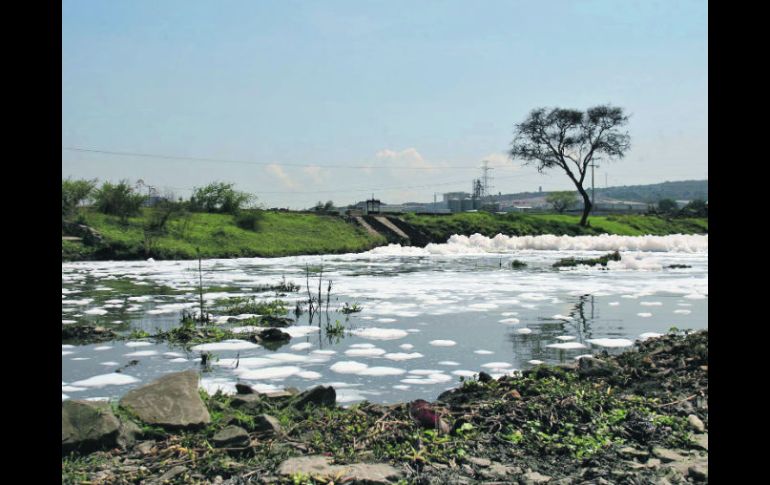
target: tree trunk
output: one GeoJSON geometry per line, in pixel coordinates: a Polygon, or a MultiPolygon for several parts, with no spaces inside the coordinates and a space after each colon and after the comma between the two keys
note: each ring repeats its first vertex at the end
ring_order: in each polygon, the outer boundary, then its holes
{"type": "Polygon", "coordinates": [[[587,226],[588,217],[592,209],[592,204],[589,196],[586,191],[581,188],[583,187],[578,187],[578,189],[583,198],[584,202],[584,207],[582,216],[579,224],[583,227],[587,226]]]}

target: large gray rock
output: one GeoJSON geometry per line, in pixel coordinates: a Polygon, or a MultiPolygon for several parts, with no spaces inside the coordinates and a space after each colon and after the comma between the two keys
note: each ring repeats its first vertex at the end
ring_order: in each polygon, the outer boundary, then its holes
{"type": "Polygon", "coordinates": [[[363,485],[384,485],[394,483],[403,478],[403,472],[387,464],[379,463],[362,463],[346,465],[330,465],[331,458],[323,456],[304,456],[289,459],[280,464],[277,471],[279,475],[290,477],[297,474],[306,475],[319,480],[332,480],[336,482],[363,485]]]}
{"type": "Polygon", "coordinates": [[[119,401],[121,405],[133,413],[142,421],[148,424],[171,428],[180,428],[197,427],[210,423],[210,415],[199,394],[198,387],[198,373],[192,370],[169,374],[149,384],[130,391],[119,401]]]}
{"type": "Polygon", "coordinates": [[[693,414],[689,414],[687,418],[689,426],[697,433],[704,433],[706,429],[705,425],[701,419],[697,416],[693,414]]]}
{"type": "Polygon", "coordinates": [[[619,371],[619,367],[607,361],[596,358],[592,356],[587,356],[578,360],[577,369],[579,375],[589,377],[596,377],[609,376],[615,374],[619,371]]]}
{"type": "Polygon", "coordinates": [[[113,413],[108,403],[87,401],[68,400],[62,402],[62,452],[67,453],[73,451],[89,452],[98,449],[112,448],[118,445],[118,439],[120,427],[120,423],[113,413]]]}
{"type": "Polygon", "coordinates": [[[277,418],[267,414],[262,414],[254,417],[254,430],[258,432],[265,433],[271,435],[280,435],[284,432],[277,418]]]}

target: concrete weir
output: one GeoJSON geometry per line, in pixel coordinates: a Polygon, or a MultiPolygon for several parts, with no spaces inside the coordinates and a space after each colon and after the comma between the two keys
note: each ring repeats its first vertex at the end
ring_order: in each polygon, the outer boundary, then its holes
{"type": "Polygon", "coordinates": [[[370,234],[383,236],[390,242],[405,245],[411,245],[410,237],[401,229],[390,220],[394,216],[377,215],[368,215],[364,216],[355,216],[356,222],[366,229],[370,234]]]}

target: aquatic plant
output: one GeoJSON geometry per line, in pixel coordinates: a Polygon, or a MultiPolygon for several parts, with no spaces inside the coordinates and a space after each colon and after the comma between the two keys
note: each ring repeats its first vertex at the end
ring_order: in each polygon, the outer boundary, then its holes
{"type": "Polygon", "coordinates": [[[359,312],[363,311],[363,307],[356,303],[349,305],[346,301],[340,311],[344,314],[350,314],[359,312]]]}
{"type": "Polygon", "coordinates": [[[613,252],[597,258],[569,258],[561,259],[552,265],[554,268],[565,267],[574,267],[580,265],[586,265],[590,266],[599,265],[606,267],[609,261],[620,261],[621,257],[618,251],[613,252]]]}

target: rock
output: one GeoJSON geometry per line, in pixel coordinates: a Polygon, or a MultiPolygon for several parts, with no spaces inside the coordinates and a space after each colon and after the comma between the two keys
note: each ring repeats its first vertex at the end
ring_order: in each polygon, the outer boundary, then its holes
{"type": "Polygon", "coordinates": [[[89,452],[94,450],[112,448],[118,445],[117,441],[120,428],[120,423],[107,402],[68,400],[62,402],[62,453],[67,453],[71,451],[89,452]]]}
{"type": "Polygon", "coordinates": [[[630,447],[625,447],[617,451],[622,457],[630,459],[644,460],[649,457],[649,453],[646,451],[637,449],[629,446],[630,447]]]}
{"type": "Polygon", "coordinates": [[[485,478],[497,478],[504,477],[510,475],[514,475],[519,474],[522,472],[521,468],[508,466],[497,462],[492,462],[490,466],[479,471],[479,474],[485,478]]]}
{"type": "Polygon", "coordinates": [[[153,440],[147,440],[149,441],[144,441],[138,444],[135,448],[140,454],[145,455],[150,454],[155,446],[156,442],[153,440]]]}
{"type": "Polygon", "coordinates": [[[577,364],[577,371],[580,376],[587,377],[604,377],[614,375],[619,371],[619,367],[616,366],[607,361],[590,356],[587,356],[580,359],[577,364]]]}
{"type": "Polygon", "coordinates": [[[238,395],[246,395],[253,394],[255,393],[254,389],[250,386],[242,383],[236,383],[235,386],[238,395]]]}
{"type": "Polygon", "coordinates": [[[233,397],[230,403],[230,406],[236,409],[241,409],[245,411],[259,412],[262,406],[262,395],[258,393],[252,394],[238,394],[233,397]]]}
{"type": "Polygon", "coordinates": [[[362,463],[347,465],[330,465],[331,458],[316,455],[291,458],[280,464],[277,470],[278,475],[290,477],[297,474],[306,475],[319,480],[327,480],[331,478],[334,482],[373,485],[383,485],[393,483],[403,478],[403,473],[397,469],[387,464],[376,464],[362,463]]]}
{"type": "Polygon", "coordinates": [[[120,419],[120,426],[117,441],[118,445],[123,449],[127,449],[134,445],[138,438],[143,437],[143,430],[135,423],[127,419],[120,419]]]}
{"type": "Polygon", "coordinates": [[[543,475],[535,471],[531,471],[523,475],[522,480],[525,485],[532,485],[537,484],[546,483],[551,480],[551,477],[543,475]]]}
{"type": "Polygon", "coordinates": [[[695,435],[693,439],[697,445],[697,447],[703,450],[708,451],[708,433],[704,433],[706,434],[695,435]]]}
{"type": "Polygon", "coordinates": [[[254,417],[254,430],[258,432],[267,433],[273,435],[279,435],[283,434],[283,430],[278,420],[274,417],[267,414],[262,414],[254,417]]]}
{"type": "Polygon", "coordinates": [[[287,327],[295,322],[290,318],[270,315],[266,315],[261,317],[260,323],[266,326],[275,327],[287,327]]]}
{"type": "Polygon", "coordinates": [[[664,463],[668,463],[676,461],[681,461],[686,458],[678,453],[671,450],[659,447],[654,447],[652,450],[653,455],[657,457],[664,463]]]}
{"type": "Polygon", "coordinates": [[[269,342],[282,341],[291,340],[291,335],[276,328],[269,328],[259,332],[257,335],[261,342],[269,342]]]}
{"type": "Polygon", "coordinates": [[[250,442],[250,439],[247,431],[240,427],[231,425],[226,427],[215,434],[212,439],[214,446],[220,448],[243,448],[249,446],[250,442]]]}
{"type": "Polygon", "coordinates": [[[697,416],[693,414],[689,414],[687,418],[689,426],[697,433],[704,433],[706,429],[705,425],[701,419],[697,416]]]}
{"type": "Polygon", "coordinates": [[[292,399],[292,405],[296,408],[302,410],[308,405],[332,407],[336,405],[336,392],[332,386],[317,386],[316,387],[301,393],[292,399]]]}
{"type": "Polygon", "coordinates": [[[662,461],[660,459],[656,458],[651,458],[646,462],[646,466],[649,468],[655,469],[657,468],[661,465],[662,461]]]}
{"type": "Polygon", "coordinates": [[[187,468],[181,465],[178,465],[173,467],[160,476],[158,480],[161,484],[173,478],[186,472],[187,468]]]}
{"type": "Polygon", "coordinates": [[[198,389],[198,375],[196,371],[189,370],[182,372],[168,374],[147,385],[131,390],[120,400],[120,404],[132,412],[142,421],[148,424],[171,428],[184,428],[197,427],[210,423],[211,419],[209,413],[200,397],[198,389]]]}
{"type": "Polygon", "coordinates": [[[486,383],[492,381],[493,379],[489,374],[483,371],[481,371],[478,376],[478,381],[484,383],[486,383]]]}
{"type": "Polygon", "coordinates": [[[708,465],[700,465],[695,465],[688,468],[688,476],[694,480],[699,481],[708,482],[708,465]]]}
{"type": "Polygon", "coordinates": [[[468,457],[467,460],[470,463],[477,466],[487,468],[485,467],[489,467],[492,463],[492,461],[488,459],[484,458],[474,457],[468,457]]]}

